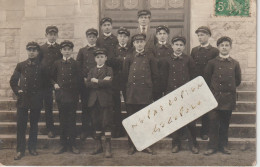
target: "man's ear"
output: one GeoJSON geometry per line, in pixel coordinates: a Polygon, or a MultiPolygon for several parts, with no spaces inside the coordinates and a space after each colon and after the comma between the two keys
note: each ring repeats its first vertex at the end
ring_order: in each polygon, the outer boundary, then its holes
{"type": "Polygon", "coordinates": [[[46,32],[45,37],[47,37],[47,33],[46,32]]]}

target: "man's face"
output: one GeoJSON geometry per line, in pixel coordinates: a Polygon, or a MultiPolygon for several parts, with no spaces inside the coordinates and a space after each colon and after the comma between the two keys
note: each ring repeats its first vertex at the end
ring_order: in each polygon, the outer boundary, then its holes
{"type": "Polygon", "coordinates": [[[96,44],[97,38],[98,37],[93,34],[89,34],[91,35],[87,35],[87,37],[86,37],[89,44],[92,45],[96,44]]]}
{"type": "Polygon", "coordinates": [[[129,39],[129,37],[125,34],[118,34],[117,37],[118,40],[121,45],[123,45],[127,44],[127,43],[129,39]]]}
{"type": "Polygon", "coordinates": [[[50,32],[45,35],[47,39],[50,43],[56,42],[56,41],[58,37],[58,33],[54,32],[50,32]]]}
{"type": "Polygon", "coordinates": [[[228,41],[223,41],[225,42],[220,43],[218,47],[219,50],[222,55],[228,55],[230,52],[232,48],[232,47],[228,41]]]}
{"type": "Polygon", "coordinates": [[[177,41],[173,43],[172,46],[174,53],[176,53],[178,55],[182,53],[184,51],[185,47],[184,43],[181,41],[177,41]]]}
{"type": "Polygon", "coordinates": [[[134,47],[135,45],[136,50],[140,51],[144,49],[146,42],[143,40],[135,40],[133,43],[134,47]]]}
{"type": "Polygon", "coordinates": [[[61,50],[62,55],[67,58],[70,57],[73,51],[73,49],[67,46],[65,48],[64,46],[61,50]]]}
{"type": "Polygon", "coordinates": [[[151,16],[149,15],[141,15],[138,19],[139,25],[143,26],[147,26],[150,22],[150,20],[151,16]]]}
{"type": "Polygon", "coordinates": [[[97,65],[101,66],[101,65],[105,64],[106,60],[107,60],[107,56],[104,54],[97,54],[99,55],[95,56],[95,60],[97,64],[97,65]]]}
{"type": "Polygon", "coordinates": [[[200,42],[200,44],[204,45],[208,43],[209,37],[210,37],[209,34],[201,32],[198,32],[197,34],[199,42],[200,42]]]}
{"type": "Polygon", "coordinates": [[[101,28],[104,34],[105,33],[110,33],[112,30],[112,24],[109,22],[104,22],[101,27],[101,28]]]}
{"type": "Polygon", "coordinates": [[[39,53],[39,51],[38,50],[34,48],[35,49],[30,48],[32,49],[27,49],[28,58],[32,59],[37,57],[39,53]]]}
{"type": "Polygon", "coordinates": [[[163,42],[167,41],[168,37],[168,33],[164,30],[160,30],[160,31],[156,33],[156,35],[157,39],[161,42],[163,42]]]}

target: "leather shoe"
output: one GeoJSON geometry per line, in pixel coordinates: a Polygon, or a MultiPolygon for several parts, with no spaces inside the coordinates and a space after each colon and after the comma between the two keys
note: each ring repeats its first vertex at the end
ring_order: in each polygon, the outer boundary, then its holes
{"type": "Polygon", "coordinates": [[[37,156],[38,154],[38,152],[34,149],[29,149],[29,153],[34,156],[37,156]]]}
{"type": "Polygon", "coordinates": [[[14,158],[14,160],[20,160],[24,155],[25,154],[21,152],[17,152],[17,153],[14,158]]]}
{"type": "Polygon", "coordinates": [[[128,155],[133,155],[136,151],[135,147],[134,146],[130,146],[132,147],[129,147],[128,151],[128,155]]]}
{"type": "Polygon", "coordinates": [[[203,153],[205,154],[203,155],[207,155],[208,156],[216,153],[216,150],[214,149],[209,149],[203,153]]]}
{"type": "Polygon", "coordinates": [[[224,147],[219,150],[224,154],[231,154],[231,151],[226,147],[224,147]]]}
{"type": "Polygon", "coordinates": [[[179,150],[179,145],[178,147],[177,145],[172,148],[172,153],[178,153],[180,149],[179,150]]]}
{"type": "Polygon", "coordinates": [[[48,138],[55,138],[55,133],[53,131],[49,131],[48,134],[48,138]]]}
{"type": "Polygon", "coordinates": [[[75,154],[80,154],[80,150],[74,146],[71,147],[71,152],[75,154]]]}
{"type": "Polygon", "coordinates": [[[193,154],[198,154],[199,152],[199,148],[194,146],[192,146],[191,151],[193,154]]]}
{"type": "Polygon", "coordinates": [[[58,148],[53,154],[61,154],[67,151],[67,148],[64,146],[62,146],[58,148]]]}
{"type": "Polygon", "coordinates": [[[201,136],[201,139],[204,140],[208,140],[209,136],[208,138],[208,135],[205,135],[205,134],[201,136]]]}

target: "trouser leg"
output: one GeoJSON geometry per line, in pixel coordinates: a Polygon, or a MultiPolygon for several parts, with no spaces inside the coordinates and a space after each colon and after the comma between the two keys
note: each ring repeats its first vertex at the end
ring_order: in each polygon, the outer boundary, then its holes
{"type": "Polygon", "coordinates": [[[44,91],[44,99],[43,97],[45,111],[46,127],[48,131],[52,131],[53,133],[54,129],[53,112],[53,89],[51,88],[46,88],[44,91]]]}
{"type": "Polygon", "coordinates": [[[209,139],[208,148],[210,149],[214,149],[216,150],[218,146],[219,134],[219,111],[217,110],[213,110],[208,113],[209,119],[209,139]]]}
{"type": "Polygon", "coordinates": [[[21,152],[23,153],[25,152],[26,144],[26,132],[28,117],[28,109],[26,108],[18,108],[17,111],[17,152],[21,152]]]}
{"type": "Polygon", "coordinates": [[[228,110],[226,111],[219,111],[220,117],[219,135],[219,148],[222,148],[227,146],[228,142],[228,132],[230,121],[231,116],[232,114],[232,110],[228,110]]]}
{"type": "Polygon", "coordinates": [[[37,143],[38,127],[39,118],[40,118],[41,109],[31,109],[30,112],[30,127],[29,136],[28,145],[28,149],[36,149],[37,143]]]}

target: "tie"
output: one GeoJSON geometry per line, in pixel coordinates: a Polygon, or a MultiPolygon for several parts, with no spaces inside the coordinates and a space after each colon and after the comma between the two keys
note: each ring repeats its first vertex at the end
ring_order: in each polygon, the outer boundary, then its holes
{"type": "Polygon", "coordinates": [[[145,26],[142,26],[142,33],[145,34],[145,30],[146,30],[145,26]]]}

